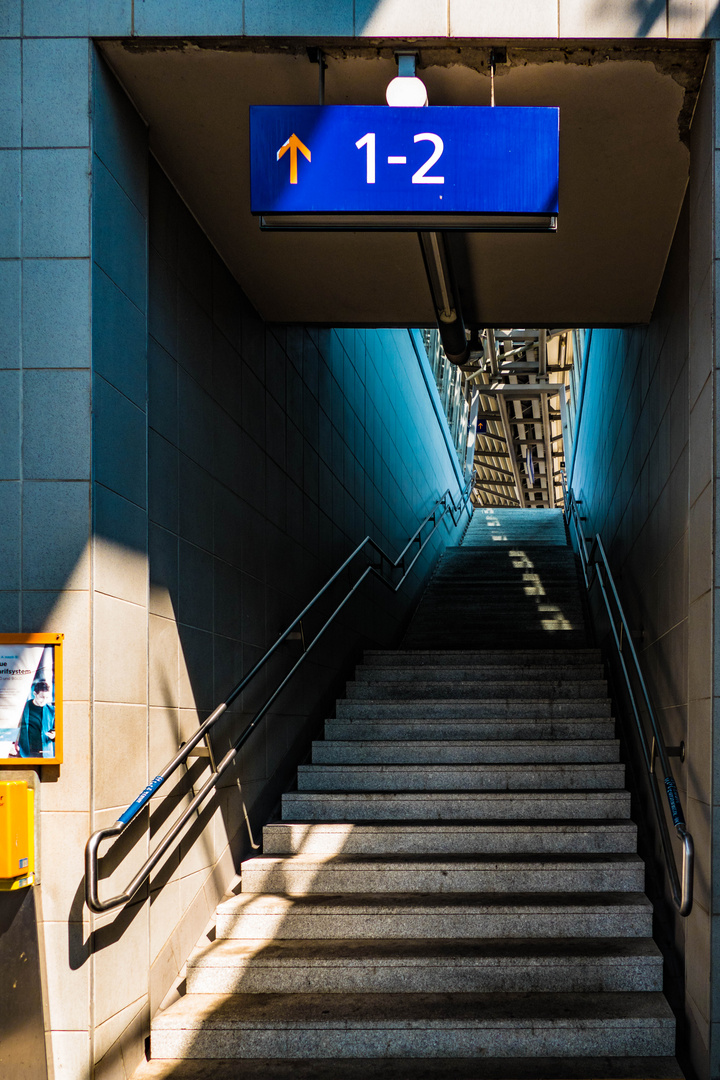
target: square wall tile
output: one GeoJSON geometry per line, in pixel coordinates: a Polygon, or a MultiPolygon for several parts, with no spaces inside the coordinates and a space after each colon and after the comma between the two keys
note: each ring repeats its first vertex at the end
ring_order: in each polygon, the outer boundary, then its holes
{"type": "MultiPolygon", "coordinates": [[[[20,588],[21,546],[21,482],[1,481],[0,486],[0,565],[2,569],[0,576],[0,587],[4,590],[14,590],[20,588]]],[[[11,605],[15,602],[8,595],[5,599],[6,610],[11,610],[11,605]]]]}
{"type": "Polygon", "coordinates": [[[88,482],[53,481],[49,482],[24,482],[23,487],[23,588],[50,590],[73,589],[88,589],[90,584],[89,538],[90,534],[90,503],[88,482]],[[52,528],[52,522],[62,522],[62,528],[52,528]]]}
{"type": "Polygon", "coordinates": [[[21,48],[19,40],[0,40],[0,148],[20,147],[21,143],[22,117],[21,74],[21,48]]]}
{"type": "Polygon", "coordinates": [[[145,705],[147,697],[147,612],[145,608],[102,594],[95,594],[95,698],[97,702],[137,704],[145,705]]]}
{"type": "Polygon", "coordinates": [[[85,149],[25,149],[23,153],[23,254],[27,257],[85,257],[89,255],[89,152],[85,149]]]}
{"type": "Polygon", "coordinates": [[[21,371],[14,369],[0,369],[0,480],[16,480],[21,478],[20,456],[21,438],[21,371]]]}
{"type": "Polygon", "coordinates": [[[134,32],[139,35],[185,36],[192,35],[241,35],[245,32],[243,26],[243,4],[231,3],[226,0],[205,0],[201,5],[194,0],[174,0],[170,3],[165,0],[143,0],[135,5],[134,32]]]}
{"type": "Polygon", "coordinates": [[[128,806],[147,783],[147,709],[145,705],[133,705],[115,702],[111,703],[96,702],[93,711],[93,752],[94,768],[93,777],[94,805],[96,809],[128,806]],[[118,769],[118,753],[123,753],[123,767],[118,769]]]}
{"type": "MultiPolygon", "coordinates": [[[[4,627],[4,632],[13,633],[19,633],[21,629],[20,608],[20,602],[21,594],[19,590],[0,590],[0,625],[4,627]]],[[[0,485],[0,502],[2,499],[2,489],[0,485]]],[[[0,550],[3,542],[0,538],[0,550]]],[[[19,574],[19,568],[15,572],[19,574]]],[[[0,558],[3,552],[0,551],[0,558]]]]}
{"type": "Polygon", "coordinates": [[[452,37],[495,37],[504,38],[557,37],[559,5],[556,0],[506,0],[501,5],[492,0],[449,0],[449,32],[452,37]]]}
{"type": "Polygon", "coordinates": [[[56,479],[69,480],[88,479],[90,474],[90,373],[83,371],[41,370],[28,370],[23,373],[23,462],[25,479],[51,480],[56,479]]]}
{"type": "Polygon", "coordinates": [[[0,205],[3,209],[0,219],[0,258],[18,258],[20,254],[21,189],[20,170],[20,150],[0,150],[0,205]]]}
{"type": "Polygon", "coordinates": [[[147,312],[147,220],[95,154],[93,160],[93,259],[142,312],[147,312]]]}
{"type": "Polygon", "coordinates": [[[0,265],[0,368],[19,368],[21,364],[20,341],[21,315],[21,264],[19,260],[1,260],[0,265]]]}
{"type": "Polygon", "coordinates": [[[112,72],[97,51],[94,55],[93,74],[93,147],[95,153],[142,214],[147,217],[148,201],[148,135],[146,126],[112,72]]]}
{"type": "Polygon", "coordinates": [[[148,591],[147,529],[147,514],[143,509],[100,484],[93,485],[94,586],[96,590],[138,604],[146,604],[148,591]]]}
{"type": "Polygon", "coordinates": [[[86,38],[47,38],[43,39],[26,39],[23,44],[23,145],[31,147],[70,147],[89,146],[89,44],[86,38]]]}
{"type": "Polygon", "coordinates": [[[69,927],[67,923],[44,921],[41,931],[44,938],[44,949],[47,979],[47,990],[50,1028],[81,1031],[89,1026],[89,943],[85,941],[82,922],[69,927]]]}
{"type": "Polygon", "coordinates": [[[43,916],[47,921],[66,922],[83,922],[84,891],[81,887],[84,876],[84,847],[89,835],[90,819],[88,809],[83,812],[71,813],[44,813],[39,816],[40,832],[40,877],[42,885],[43,916]]]}
{"type": "Polygon", "coordinates": [[[129,36],[132,32],[131,7],[132,0],[63,0],[62,4],[51,0],[24,0],[24,34],[29,37],[118,36],[129,36]]]}
{"type": "Polygon", "coordinates": [[[100,376],[96,375],[93,380],[93,454],[97,481],[142,508],[146,508],[146,468],[147,456],[146,443],[147,437],[146,414],[100,376]]]}
{"type": "Polygon", "coordinates": [[[178,663],[179,641],[177,625],[174,620],[150,614],[149,619],[149,705],[154,706],[163,706],[173,709],[178,706],[178,663]]]}
{"type": "Polygon", "coordinates": [[[153,613],[173,620],[177,618],[178,602],[178,538],[176,534],[150,523],[148,539],[149,549],[149,567],[150,579],[149,610],[153,613]]]}
{"type": "Polygon", "coordinates": [[[244,33],[249,36],[354,36],[353,0],[335,0],[331,5],[320,0],[309,0],[301,5],[291,0],[245,0],[245,22],[244,33]]]}
{"type": "Polygon", "coordinates": [[[33,259],[24,261],[22,282],[23,288],[23,367],[60,367],[84,368],[90,366],[90,300],[89,259],[33,259]]]}
{"type": "Polygon", "coordinates": [[[179,504],[178,471],[179,454],[177,448],[150,429],[148,433],[148,513],[151,521],[174,533],[178,531],[178,508],[179,504]]]}
{"type": "Polygon", "coordinates": [[[147,331],[146,316],[104,272],[95,262],[92,277],[92,337],[93,369],[100,374],[140,408],[145,409],[147,395],[147,331]]]}
{"type": "Polygon", "coordinates": [[[22,30],[22,0],[5,0],[0,7],[0,37],[20,37],[22,30]]]}
{"type": "Polygon", "coordinates": [[[651,4],[641,5],[629,4],[623,0],[606,0],[601,4],[588,4],[586,0],[562,0],[559,9],[560,20],[559,35],[564,38],[642,38],[666,36],[666,5],[651,4]]]}
{"type": "Polygon", "coordinates": [[[355,35],[360,36],[393,36],[404,37],[409,36],[446,37],[448,32],[448,0],[417,0],[410,6],[402,0],[384,0],[380,3],[375,0],[355,0],[355,35]]]}
{"type": "Polygon", "coordinates": [[[141,1000],[147,992],[147,973],[149,932],[147,905],[138,908],[133,906],[125,910],[136,917],[128,919],[123,933],[119,938],[112,921],[96,931],[96,950],[94,956],[95,1018],[97,1026],[123,1010],[132,1002],[141,1000]]]}
{"type": "Polygon", "coordinates": [[[176,360],[152,337],[148,339],[147,363],[148,422],[150,427],[174,444],[178,444],[178,374],[176,360]]]}

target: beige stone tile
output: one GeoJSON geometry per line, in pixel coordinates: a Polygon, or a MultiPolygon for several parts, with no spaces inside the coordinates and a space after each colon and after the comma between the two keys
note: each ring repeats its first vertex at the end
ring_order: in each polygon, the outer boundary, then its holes
{"type": "Polygon", "coordinates": [[[149,710],[149,768],[148,775],[153,776],[157,775],[172,758],[180,747],[179,722],[178,709],[151,706],[149,710]]]}
{"type": "MultiPolygon", "coordinates": [[[[691,410],[712,372],[714,364],[713,337],[713,263],[708,262],[703,275],[699,276],[697,292],[690,297],[691,307],[689,325],[688,393],[691,410]]],[[[709,221],[705,228],[710,229],[709,221]]],[[[704,268],[699,267],[700,275],[704,268]]]]}
{"type": "Polygon", "coordinates": [[[43,939],[47,985],[49,1024],[52,1029],[87,1030],[90,1020],[90,961],[89,944],[82,923],[45,922],[38,925],[43,939]]]}
{"type": "Polygon", "coordinates": [[[694,903],[704,910],[709,911],[711,906],[712,849],[711,830],[711,806],[694,798],[688,798],[685,806],[687,827],[693,838],[695,851],[694,886],[694,903]]]}
{"type": "Polygon", "coordinates": [[[90,1038],[88,1030],[80,1031],[52,1030],[50,1034],[50,1051],[54,1080],[87,1080],[91,1073],[90,1050],[90,1038]]]}
{"type": "Polygon", "coordinates": [[[416,36],[443,37],[447,36],[447,0],[415,0],[410,8],[404,0],[355,0],[355,36],[395,36],[399,37],[416,36]]]}
{"type": "Polygon", "coordinates": [[[179,976],[182,965],[178,964],[173,946],[172,936],[160,950],[150,967],[150,1007],[151,1015],[154,1016],[179,976]]]}
{"type": "Polygon", "coordinates": [[[712,382],[708,381],[699,395],[690,413],[689,424],[689,484],[688,497],[691,505],[711,480],[713,473],[713,453],[712,440],[709,435],[713,428],[712,395],[712,382]]]}
{"type": "Polygon", "coordinates": [[[669,39],[679,39],[703,37],[707,23],[707,7],[706,0],[667,0],[668,35],[669,39]]]}
{"type": "Polygon", "coordinates": [[[173,620],[150,614],[148,622],[149,644],[149,701],[151,705],[177,707],[178,703],[178,665],[179,643],[177,624],[173,620]]]}
{"type": "Polygon", "coordinates": [[[150,961],[151,967],[161,955],[170,942],[173,934],[180,920],[182,913],[180,901],[180,885],[179,880],[170,880],[161,888],[151,892],[150,903],[150,961]]]}
{"type": "Polygon", "coordinates": [[[190,824],[181,841],[181,859],[180,872],[183,878],[187,878],[199,872],[205,872],[211,868],[216,860],[215,843],[215,837],[216,827],[215,820],[220,811],[219,807],[214,803],[211,797],[201,811],[200,817],[190,824]]]}
{"type": "MultiPolygon", "coordinates": [[[[689,218],[690,230],[689,289],[688,296],[690,311],[694,308],[697,302],[703,282],[712,268],[713,260],[716,256],[714,250],[713,201],[713,183],[715,178],[714,159],[714,151],[707,150],[707,160],[697,161],[693,158],[689,191],[689,218]]],[[[691,348],[689,359],[691,367],[694,359],[691,348]]],[[[690,402],[694,400],[695,395],[691,395],[690,402]]]]}
{"type": "Polygon", "coordinates": [[[590,3],[586,0],[560,0],[559,13],[559,35],[563,38],[634,38],[665,37],[667,32],[666,26],[665,5],[638,8],[622,0],[606,0],[601,4],[590,3]]]}
{"type": "MultiPolygon", "coordinates": [[[[132,1036],[137,1026],[136,1022],[139,1016],[141,1023],[146,1022],[149,1029],[148,997],[144,996],[138,1000],[131,1002],[108,1020],[96,1026],[95,1031],[95,1053],[96,1061],[101,1063],[106,1056],[116,1060],[122,1065],[122,1055],[120,1043],[124,1042],[128,1035],[132,1036]],[[115,1049],[115,1053],[111,1054],[111,1049],[115,1049]]],[[[111,1064],[108,1060],[106,1068],[111,1064]]]]}
{"type": "Polygon", "coordinates": [[[82,921],[84,897],[84,847],[90,833],[89,816],[88,812],[68,813],[53,813],[40,814],[40,850],[39,867],[42,897],[43,917],[50,922],[82,921]]]}
{"type": "Polygon", "coordinates": [[[690,605],[688,615],[688,700],[692,701],[701,698],[710,698],[712,690],[713,663],[712,650],[712,592],[708,592],[690,605]]]}
{"type": "Polygon", "coordinates": [[[64,634],[63,669],[63,691],[65,700],[89,700],[90,660],[90,593],[86,591],[30,592],[23,593],[23,632],[56,632],[64,634]]]}
{"type": "Polygon", "coordinates": [[[43,812],[54,811],[80,811],[89,809],[90,769],[90,736],[89,703],[83,702],[65,701],[63,709],[63,763],[58,766],[49,765],[42,768],[42,787],[40,808],[43,812]]]}
{"type": "Polygon", "coordinates": [[[185,879],[183,883],[184,887],[181,896],[183,916],[173,936],[173,948],[180,968],[185,962],[191,951],[198,943],[201,937],[207,934],[214,925],[214,908],[210,908],[202,886],[207,874],[199,874],[190,879],[185,879]]]}
{"type": "Polygon", "coordinates": [[[147,700],[147,612],[145,608],[99,593],[95,593],[95,701],[145,704],[147,700]]]}
{"type": "Polygon", "coordinates": [[[686,760],[684,766],[680,766],[679,762],[673,761],[673,766],[678,772],[682,769],[685,773],[688,795],[705,802],[710,802],[712,790],[711,782],[712,774],[712,699],[706,698],[691,702],[689,706],[689,721],[685,738],[686,752],[686,760]]]}
{"type": "Polygon", "coordinates": [[[687,921],[687,929],[685,959],[685,971],[687,995],[704,1025],[708,1025],[709,1017],[710,964],[711,948],[710,919],[708,912],[696,903],[687,921]]]}
{"type": "Polygon", "coordinates": [[[123,809],[133,802],[147,784],[147,737],[148,711],[145,705],[96,703],[94,710],[93,730],[94,756],[93,802],[96,809],[118,807],[123,809]]]}
{"type": "Polygon", "coordinates": [[[95,931],[95,949],[93,957],[94,976],[95,1014],[96,1024],[100,1025],[148,994],[148,963],[149,923],[147,902],[124,908],[120,914],[115,913],[115,919],[95,931]]]}
{"type": "Polygon", "coordinates": [[[146,606],[148,598],[148,565],[146,553],[132,549],[101,536],[96,536],[94,540],[94,586],[96,591],[104,593],[140,606],[146,606]]]}
{"type": "Polygon", "coordinates": [[[688,510],[688,599],[690,604],[713,587],[713,484],[708,484],[688,510]]]}
{"type": "Polygon", "coordinates": [[[517,39],[536,37],[556,38],[558,34],[558,11],[562,11],[556,0],[510,0],[500,4],[492,0],[450,0],[450,36],[455,37],[517,39]]]}
{"type": "Polygon", "coordinates": [[[191,708],[195,707],[209,711],[218,704],[213,698],[213,634],[191,627],[181,625],[179,629],[181,644],[178,661],[179,705],[183,708],[191,708]]]}

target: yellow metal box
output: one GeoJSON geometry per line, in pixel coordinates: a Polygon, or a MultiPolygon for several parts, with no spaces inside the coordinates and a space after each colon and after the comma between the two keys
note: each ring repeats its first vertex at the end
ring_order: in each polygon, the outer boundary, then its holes
{"type": "Polygon", "coordinates": [[[4,879],[5,888],[8,888],[8,880],[25,879],[31,876],[34,870],[33,845],[33,793],[24,781],[1,781],[0,786],[0,879],[4,879]]]}

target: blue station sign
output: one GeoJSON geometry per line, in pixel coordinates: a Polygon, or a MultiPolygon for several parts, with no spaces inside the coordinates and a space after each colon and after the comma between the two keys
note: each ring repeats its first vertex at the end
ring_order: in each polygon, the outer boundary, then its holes
{"type": "Polygon", "coordinates": [[[313,215],[388,215],[401,222],[402,216],[443,218],[475,216],[528,217],[557,214],[559,170],[559,109],[553,108],[336,106],[254,106],[250,108],[251,213],[274,218],[313,215]]]}

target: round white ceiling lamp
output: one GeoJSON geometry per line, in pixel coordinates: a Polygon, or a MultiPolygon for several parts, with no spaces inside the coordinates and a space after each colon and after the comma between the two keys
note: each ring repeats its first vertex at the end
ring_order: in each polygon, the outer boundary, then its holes
{"type": "Polygon", "coordinates": [[[428,105],[428,97],[426,87],[422,80],[416,77],[399,76],[392,79],[386,89],[386,100],[388,105],[396,107],[422,107],[428,105]]]}

